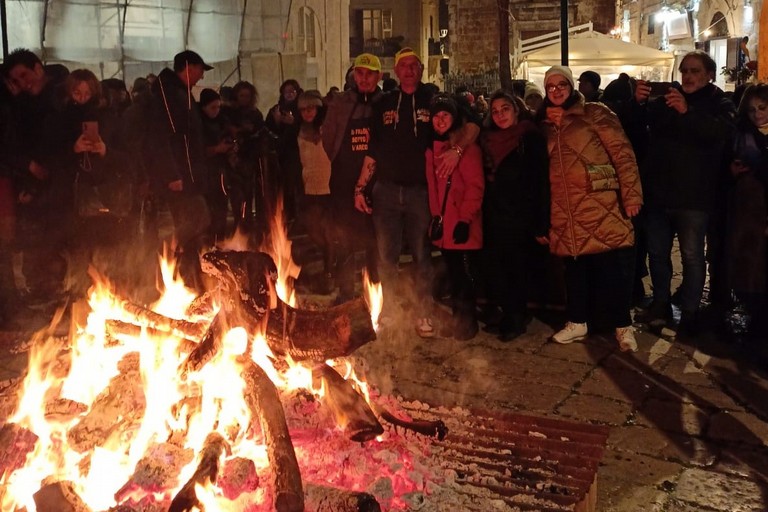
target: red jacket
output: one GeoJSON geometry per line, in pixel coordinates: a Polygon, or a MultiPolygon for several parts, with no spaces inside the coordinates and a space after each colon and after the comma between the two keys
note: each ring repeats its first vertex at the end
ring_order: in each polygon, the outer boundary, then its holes
{"type": "MultiPolygon", "coordinates": [[[[482,152],[478,145],[473,143],[465,149],[457,168],[453,173],[445,209],[444,220],[443,239],[431,242],[439,248],[461,250],[482,248],[482,218],[481,209],[485,183],[482,162],[482,152]],[[453,231],[459,220],[470,224],[469,240],[463,244],[454,244],[453,239],[453,231]]],[[[440,215],[447,182],[447,178],[437,178],[433,161],[433,151],[437,156],[450,149],[451,143],[447,141],[433,141],[433,147],[426,152],[426,174],[428,187],[430,212],[433,216],[440,215]]]]}

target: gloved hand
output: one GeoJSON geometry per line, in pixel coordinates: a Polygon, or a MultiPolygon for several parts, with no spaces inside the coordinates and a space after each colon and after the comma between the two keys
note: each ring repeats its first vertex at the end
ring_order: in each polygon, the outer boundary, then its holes
{"type": "Polygon", "coordinates": [[[469,230],[470,226],[467,222],[459,221],[456,225],[453,232],[453,242],[457,244],[463,244],[467,242],[469,237],[469,230]]]}

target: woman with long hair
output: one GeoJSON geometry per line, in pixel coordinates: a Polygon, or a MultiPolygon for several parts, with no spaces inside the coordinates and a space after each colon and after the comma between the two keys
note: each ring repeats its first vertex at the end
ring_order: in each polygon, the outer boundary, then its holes
{"type": "Polygon", "coordinates": [[[484,231],[487,283],[491,301],[501,307],[502,315],[498,324],[486,324],[486,330],[497,333],[501,341],[510,341],[525,333],[527,320],[527,267],[537,240],[544,243],[549,223],[548,153],[545,138],[528,116],[524,104],[508,91],[498,90],[491,96],[489,113],[480,139],[486,162],[486,188],[484,202],[484,231]]]}

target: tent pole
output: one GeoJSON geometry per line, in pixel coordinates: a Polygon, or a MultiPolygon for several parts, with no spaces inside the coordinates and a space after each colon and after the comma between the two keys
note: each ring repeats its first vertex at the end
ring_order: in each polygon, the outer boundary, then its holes
{"type": "Polygon", "coordinates": [[[569,62],[568,39],[569,32],[568,27],[568,0],[561,0],[561,13],[560,17],[561,25],[561,33],[560,37],[561,47],[561,64],[567,67],[569,62]]]}
{"type": "Polygon", "coordinates": [[[41,62],[46,63],[45,38],[46,30],[47,26],[48,14],[48,10],[49,0],[45,0],[43,8],[43,17],[40,35],[41,62]]]}
{"type": "Polygon", "coordinates": [[[242,81],[241,70],[241,60],[242,44],[242,40],[244,29],[246,12],[247,10],[248,0],[243,0],[243,7],[241,15],[241,21],[239,34],[238,41],[237,56],[236,63],[236,69],[238,77],[238,81],[242,81]]]}
{"type": "Polygon", "coordinates": [[[2,28],[2,38],[3,60],[7,59],[9,52],[9,46],[7,30],[7,21],[6,0],[0,0],[0,24],[2,28]]]}
{"type": "Polygon", "coordinates": [[[187,20],[184,37],[184,50],[188,49],[188,41],[191,22],[192,10],[194,0],[190,0],[188,6],[188,15],[187,20]]]}

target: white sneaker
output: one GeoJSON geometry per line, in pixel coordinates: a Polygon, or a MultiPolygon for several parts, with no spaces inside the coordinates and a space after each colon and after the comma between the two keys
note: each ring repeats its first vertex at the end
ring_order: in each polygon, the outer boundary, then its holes
{"type": "Polygon", "coordinates": [[[587,323],[579,323],[567,322],[563,329],[559,331],[552,336],[552,340],[561,344],[568,344],[582,339],[586,337],[588,333],[587,323]]]}
{"type": "Polygon", "coordinates": [[[415,328],[418,335],[423,338],[433,338],[435,335],[435,331],[431,319],[425,317],[417,320],[415,328]]]}
{"type": "Polygon", "coordinates": [[[619,344],[620,350],[624,352],[630,351],[633,352],[637,352],[638,348],[634,333],[634,328],[631,326],[616,328],[615,332],[615,336],[619,344]]]}

